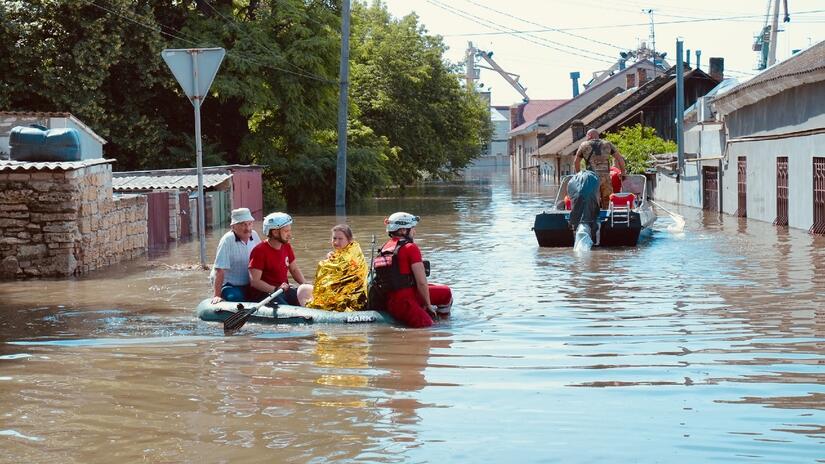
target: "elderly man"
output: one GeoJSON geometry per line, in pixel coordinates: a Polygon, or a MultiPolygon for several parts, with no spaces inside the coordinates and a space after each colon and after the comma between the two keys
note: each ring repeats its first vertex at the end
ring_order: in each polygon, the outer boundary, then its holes
{"type": "Polygon", "coordinates": [[[607,209],[609,204],[609,196],[614,193],[610,175],[610,157],[612,156],[614,162],[621,172],[621,176],[626,175],[625,161],[619,152],[611,142],[600,139],[600,135],[598,131],[594,129],[587,130],[586,141],[581,143],[577,151],[574,162],[574,168],[577,172],[586,169],[592,171],[598,175],[600,181],[599,190],[602,209],[607,209]],[[580,164],[582,160],[586,160],[586,168],[580,164]]]}
{"type": "Polygon", "coordinates": [[[213,304],[222,300],[231,301],[246,301],[249,296],[248,291],[250,282],[248,268],[250,254],[252,249],[261,242],[260,238],[253,228],[254,219],[248,207],[232,210],[231,215],[230,231],[223,235],[219,242],[211,276],[213,284],[213,304]]]}

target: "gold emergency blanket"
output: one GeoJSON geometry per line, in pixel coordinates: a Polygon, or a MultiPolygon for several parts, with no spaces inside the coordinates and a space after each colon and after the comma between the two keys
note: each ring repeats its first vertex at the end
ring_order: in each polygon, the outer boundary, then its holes
{"type": "Polygon", "coordinates": [[[366,305],[366,299],[368,267],[359,243],[353,241],[342,249],[333,251],[332,256],[328,259],[320,261],[315,276],[312,300],[306,303],[306,307],[333,311],[346,312],[364,309],[366,305]]]}

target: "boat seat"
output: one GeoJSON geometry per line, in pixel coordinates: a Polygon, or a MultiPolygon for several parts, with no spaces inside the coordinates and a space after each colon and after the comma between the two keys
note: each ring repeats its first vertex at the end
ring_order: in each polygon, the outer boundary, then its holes
{"type": "Polygon", "coordinates": [[[615,193],[610,195],[609,212],[611,226],[620,225],[630,226],[630,212],[635,205],[635,200],[636,196],[632,193],[623,192],[621,193],[615,193]]]}

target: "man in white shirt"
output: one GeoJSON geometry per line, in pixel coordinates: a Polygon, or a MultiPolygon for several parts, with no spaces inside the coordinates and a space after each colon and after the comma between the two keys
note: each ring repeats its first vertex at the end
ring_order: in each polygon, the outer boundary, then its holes
{"type": "Polygon", "coordinates": [[[254,219],[248,208],[240,208],[232,211],[231,216],[230,230],[220,240],[218,246],[211,276],[213,287],[213,294],[212,303],[217,303],[223,300],[230,301],[246,301],[250,281],[248,265],[251,250],[262,241],[253,229],[254,219]]]}

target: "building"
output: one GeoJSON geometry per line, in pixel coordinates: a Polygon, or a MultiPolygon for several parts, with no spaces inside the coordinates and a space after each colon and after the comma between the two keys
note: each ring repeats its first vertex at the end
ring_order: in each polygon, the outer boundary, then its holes
{"type": "Polygon", "coordinates": [[[547,143],[549,139],[570,128],[572,122],[629,88],[634,88],[652,80],[656,76],[664,72],[647,59],[642,59],[627,67],[623,59],[618,61],[616,66],[596,74],[586,86],[585,91],[569,100],[546,100],[542,102],[554,102],[538,114],[540,108],[536,108],[534,117],[521,120],[511,117],[510,152],[512,161],[511,168],[514,174],[522,174],[526,172],[544,173],[553,178],[559,178],[560,174],[557,163],[550,163],[538,157],[539,147],[547,143]]]}
{"type": "Polygon", "coordinates": [[[712,205],[715,199],[722,212],[751,218],[821,234],[825,233],[825,104],[825,40],[779,63],[715,99],[713,104],[725,127],[726,138],[724,158],[718,172],[703,169],[702,178],[717,176],[717,198],[708,197],[703,184],[704,194],[712,205]]]}
{"type": "MultiPolygon", "coordinates": [[[[673,67],[666,71],[661,71],[657,77],[636,88],[632,87],[614,95],[594,109],[587,108],[575,117],[579,118],[564,124],[569,130],[555,131],[555,137],[546,141],[539,149],[536,155],[538,162],[554,167],[555,181],[559,183],[561,176],[571,174],[576,170],[573,164],[576,152],[588,129],[596,129],[601,133],[618,131],[624,127],[640,124],[654,129],[659,137],[668,140],[676,140],[676,111],[675,107],[676,85],[676,68],[673,67]]],[[[698,69],[683,71],[685,104],[690,105],[706,94],[719,83],[719,77],[713,77],[698,69]]]]}
{"type": "Polygon", "coordinates": [[[510,160],[508,154],[508,135],[510,128],[509,115],[510,117],[509,107],[505,106],[490,106],[490,118],[493,128],[493,132],[490,143],[483,146],[481,156],[472,163],[471,167],[484,167],[509,166],[510,160]]]}

